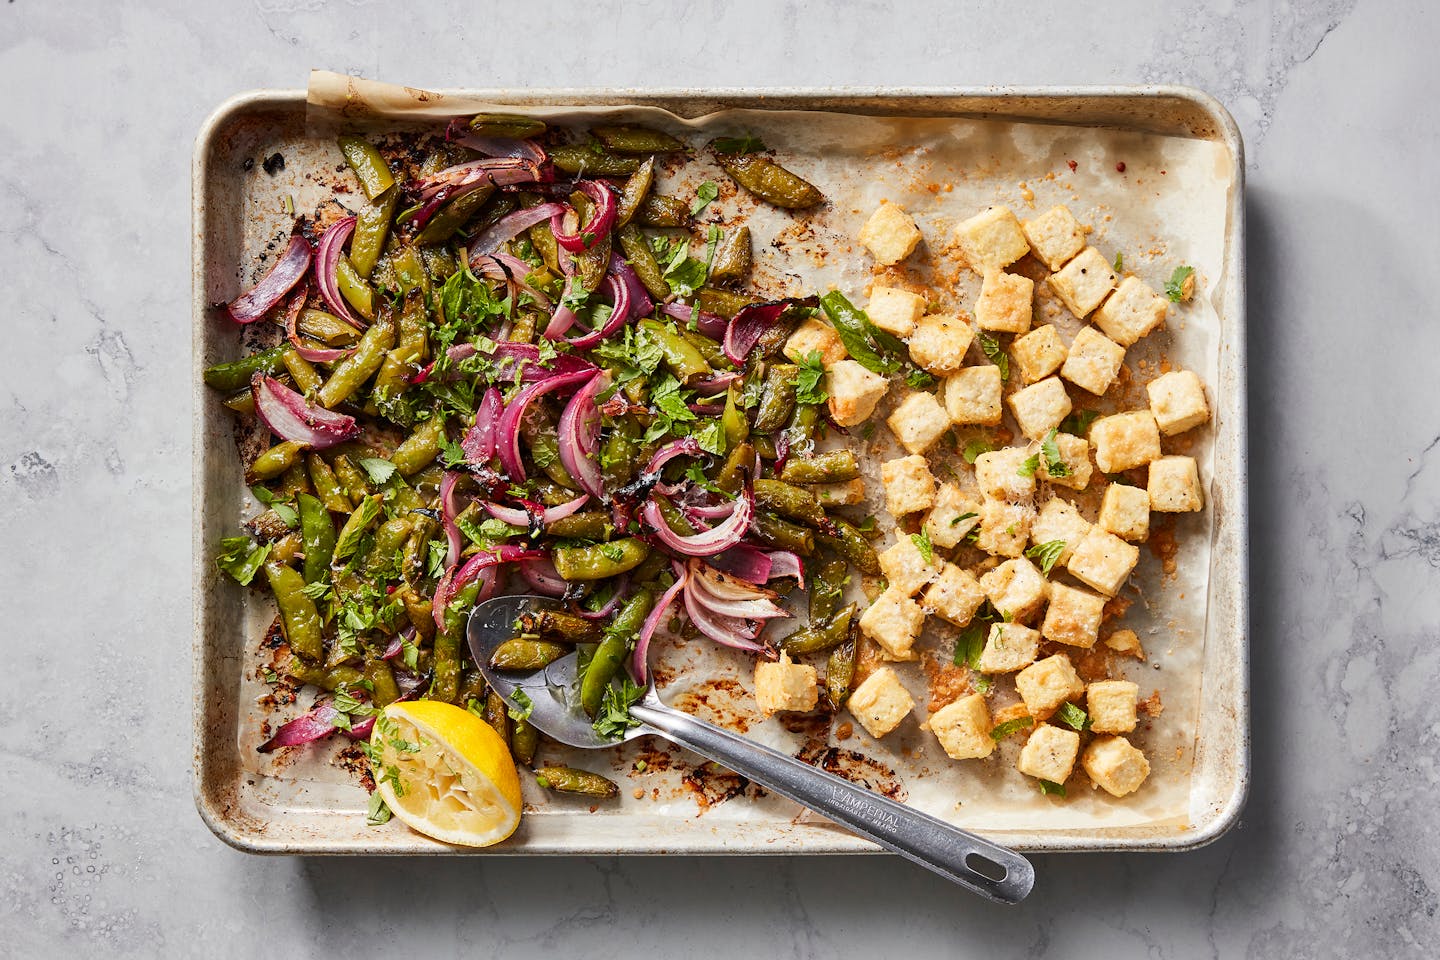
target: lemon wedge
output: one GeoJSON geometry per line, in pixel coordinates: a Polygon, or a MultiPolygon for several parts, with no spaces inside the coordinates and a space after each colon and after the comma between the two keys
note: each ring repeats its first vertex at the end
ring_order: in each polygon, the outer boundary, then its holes
{"type": "Polygon", "coordinates": [[[443,842],[469,846],[489,846],[508,838],[518,827],[521,817],[521,795],[518,775],[508,747],[491,726],[460,707],[438,701],[396,702],[385,708],[371,735],[372,756],[378,757],[377,790],[395,816],[416,831],[443,842]]]}

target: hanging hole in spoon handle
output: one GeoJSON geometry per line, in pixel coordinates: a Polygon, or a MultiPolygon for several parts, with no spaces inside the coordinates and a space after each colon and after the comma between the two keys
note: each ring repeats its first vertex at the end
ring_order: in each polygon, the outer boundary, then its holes
{"type": "Polygon", "coordinates": [[[645,701],[632,707],[632,715],[674,742],[812,810],[906,858],[992,901],[1009,904],[1021,902],[1033,888],[1034,874],[1032,864],[1013,851],[780,752],[662,704],[652,693],[645,701]]]}

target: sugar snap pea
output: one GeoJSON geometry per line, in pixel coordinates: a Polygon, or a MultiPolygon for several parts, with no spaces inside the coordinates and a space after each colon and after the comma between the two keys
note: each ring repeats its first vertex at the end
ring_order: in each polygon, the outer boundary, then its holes
{"type": "Polygon", "coordinates": [[[299,355],[293,346],[288,346],[283,353],[283,363],[297,387],[302,393],[311,394],[322,385],[323,379],[312,364],[299,355]]]}
{"type": "Polygon", "coordinates": [[[291,466],[297,462],[307,448],[305,444],[295,441],[283,441],[258,455],[251,463],[247,473],[247,481],[268,480],[278,476],[291,466]]]}
{"type": "Polygon", "coordinates": [[[356,342],[361,335],[356,328],[332,314],[316,309],[303,310],[297,320],[297,330],[301,335],[320,342],[329,347],[338,348],[348,347],[356,342]]]}
{"type": "Polygon", "coordinates": [[[749,435],[749,423],[745,414],[739,405],[739,389],[733,382],[727,391],[726,404],[721,418],[723,431],[727,439],[727,443],[731,448],[747,439],[749,435]]]}
{"type": "Polygon", "coordinates": [[[496,691],[492,689],[487,693],[484,710],[484,719],[493,728],[503,741],[508,743],[510,736],[510,720],[506,703],[503,697],[496,691]]]}
{"type": "Polygon", "coordinates": [[[647,158],[627,180],[623,187],[617,210],[616,219],[617,226],[623,227],[630,223],[636,214],[640,205],[649,193],[654,181],[654,158],[647,158]]]}
{"type": "Polygon", "coordinates": [[[731,446],[726,458],[715,479],[716,486],[724,492],[734,494],[739,492],[743,486],[746,475],[754,469],[756,451],[752,443],[743,441],[731,446]]]}
{"type": "Polygon", "coordinates": [[[315,603],[304,591],[307,582],[298,571],[277,562],[266,562],[263,568],[279,610],[284,634],[292,652],[305,661],[316,663],[323,661],[325,655],[321,621],[315,603]]]}
{"type": "Polygon", "coordinates": [[[838,449],[816,454],[789,458],[780,474],[781,479],[789,483],[828,483],[853,479],[859,476],[859,464],[852,450],[838,449]]]}
{"type": "Polygon", "coordinates": [[[350,136],[340,136],[337,142],[345,160],[355,174],[367,198],[372,201],[387,191],[394,183],[393,175],[379,150],[371,143],[361,138],[350,136]]]}
{"type": "Polygon", "coordinates": [[[631,175],[639,169],[641,160],[634,156],[621,156],[607,152],[600,143],[578,144],[555,147],[549,151],[550,160],[556,169],[569,174],[606,177],[631,175]]]}
{"type": "Polygon", "coordinates": [[[525,634],[532,634],[567,643],[593,643],[601,640],[602,628],[597,622],[560,610],[546,608],[521,616],[520,627],[525,634]]]}
{"type": "Polygon", "coordinates": [[[571,793],[605,799],[616,797],[619,792],[619,785],[599,774],[565,766],[543,766],[535,770],[536,783],[543,788],[559,792],[571,793]]]}
{"type": "Polygon", "coordinates": [[[707,285],[700,290],[695,305],[701,312],[711,313],[726,319],[732,319],[742,308],[758,301],[755,297],[707,285]]]}
{"type": "Polygon", "coordinates": [[[329,378],[317,393],[317,400],[325,407],[332,408],[351,397],[379,368],[384,361],[386,354],[394,345],[396,330],[394,322],[380,317],[362,336],[355,353],[340,362],[333,370],[329,378]]]}
{"type": "Polygon", "coordinates": [[[795,632],[781,641],[781,648],[792,656],[797,656],[826,651],[838,645],[849,638],[857,607],[856,603],[851,603],[837,611],[828,619],[795,632]]]}
{"type": "Polygon", "coordinates": [[[499,670],[532,670],[541,669],[570,652],[571,648],[564,644],[552,641],[526,639],[517,637],[506,641],[497,646],[491,656],[490,667],[499,670]]]}
{"type": "Polygon", "coordinates": [[[548,126],[540,119],[521,115],[498,113],[480,113],[469,121],[470,130],[482,136],[512,139],[524,139],[538,136],[544,133],[548,126]]]}
{"type": "Polygon", "coordinates": [[[612,154],[639,155],[676,152],[684,149],[684,143],[671,135],[655,129],[636,125],[604,125],[591,128],[591,132],[612,154]]]}
{"type": "Polygon", "coordinates": [[[249,387],[255,373],[274,374],[284,367],[284,354],[290,345],[284,344],[235,360],[209,366],[203,373],[203,380],[210,387],[225,392],[237,391],[249,387]]]}
{"type": "Polygon", "coordinates": [[[819,541],[833,549],[864,573],[872,575],[880,575],[881,569],[874,549],[861,532],[848,522],[838,517],[830,517],[833,533],[822,531],[818,534],[819,541]]]}
{"type": "Polygon", "coordinates": [[[511,737],[511,751],[515,760],[522,764],[528,764],[532,763],[538,748],[540,734],[538,728],[524,719],[514,719],[511,737]]]}
{"type": "Polygon", "coordinates": [[[435,460],[446,437],[444,418],[437,414],[421,422],[410,436],[395,450],[390,459],[402,476],[411,476],[435,460]]]}
{"type": "Polygon", "coordinates": [[[827,660],[825,679],[826,700],[833,711],[838,711],[844,707],[850,695],[856,671],[858,646],[852,637],[833,648],[827,660]]]}
{"type": "Polygon", "coordinates": [[[367,321],[373,319],[375,311],[375,295],[373,287],[358,272],[346,257],[342,256],[338,262],[336,276],[337,286],[342,297],[367,321]]]}
{"type": "Polygon", "coordinates": [[[664,364],[682,383],[689,383],[709,377],[713,371],[706,359],[695,346],[682,336],[662,323],[652,319],[646,319],[639,322],[639,327],[648,333],[660,347],[664,364]]]}
{"type": "Polygon", "coordinates": [[[314,583],[328,577],[330,564],[336,542],[336,532],[330,513],[320,499],[302,492],[297,498],[297,507],[304,546],[305,557],[302,569],[306,583],[314,583]]]}
{"type": "Polygon", "coordinates": [[[306,464],[310,479],[316,495],[328,511],[347,513],[353,508],[353,503],[345,493],[333,470],[318,454],[312,452],[307,455],[306,464]]]}
{"type": "Polygon", "coordinates": [[[626,259],[652,297],[661,300],[668,298],[672,291],[643,234],[634,225],[626,225],[616,233],[626,259]]]}
{"type": "Polygon", "coordinates": [[[400,695],[390,664],[386,661],[377,657],[366,657],[363,673],[364,679],[369,683],[372,703],[376,708],[381,709],[398,699],[400,695]]]}
{"type": "Polygon", "coordinates": [[[827,518],[819,500],[806,488],[771,479],[756,479],[753,485],[756,505],[773,513],[812,525],[823,524],[827,518]]]}
{"type": "Polygon", "coordinates": [[[451,599],[446,611],[444,628],[436,632],[433,645],[432,682],[427,698],[453,703],[458,702],[461,667],[461,648],[464,641],[467,610],[473,605],[480,586],[479,582],[472,582],[457,592],[451,599]]]}
{"type": "Polygon", "coordinates": [[[754,516],[751,532],[754,537],[763,543],[774,548],[791,551],[801,556],[808,556],[814,552],[815,536],[811,530],[783,519],[768,511],[757,510],[754,516]]]}
{"type": "Polygon", "coordinates": [[[640,203],[634,218],[637,223],[647,226],[663,228],[680,229],[688,228],[692,222],[689,205],[684,201],[672,196],[651,194],[640,203]]]}
{"type": "MultiPolygon", "coordinates": [[[[353,504],[357,505],[370,494],[367,477],[347,454],[335,454],[333,462],[334,472],[344,491],[353,504]]],[[[349,508],[344,508],[344,512],[349,512],[349,508]]]]}
{"type": "Polygon", "coordinates": [[[654,596],[648,589],[640,588],[626,601],[605,631],[604,638],[596,648],[581,679],[580,696],[581,704],[587,715],[593,718],[598,714],[604,693],[618,672],[654,603],[654,596]]]}
{"type": "Polygon", "coordinates": [[[823,202],[824,196],[815,186],[762,154],[744,154],[730,155],[716,154],[717,162],[733,180],[746,190],[764,201],[786,209],[804,209],[823,202]]]}
{"type": "Polygon", "coordinates": [[[373,199],[357,213],[356,227],[350,241],[349,258],[358,275],[365,279],[369,278],[384,248],[400,193],[399,189],[389,189],[373,199]]]}
{"type": "Polygon", "coordinates": [[[547,532],[555,537],[600,541],[608,539],[614,531],[609,514],[595,511],[574,513],[568,517],[558,519],[547,525],[547,532]]]}
{"type": "Polygon", "coordinates": [[[638,566],[650,554],[650,546],[638,538],[626,538],[612,542],[582,546],[558,546],[553,549],[553,562],[562,579],[569,581],[594,580],[616,576],[638,566]]]}
{"type": "Polygon", "coordinates": [[[753,258],[751,233],[748,226],[741,226],[728,231],[717,247],[708,278],[713,282],[742,281],[750,272],[753,258]]]}
{"type": "Polygon", "coordinates": [[[798,367],[792,364],[773,364],[766,372],[764,386],[756,413],[753,428],[757,434],[771,434],[785,426],[794,409],[798,374],[798,367]]]}
{"type": "MultiPolygon", "coordinates": [[[[473,217],[481,210],[494,193],[494,187],[482,186],[451,201],[443,206],[416,236],[415,242],[422,245],[442,244],[448,241],[473,217]]],[[[510,200],[510,208],[513,209],[514,201],[510,200]]]]}

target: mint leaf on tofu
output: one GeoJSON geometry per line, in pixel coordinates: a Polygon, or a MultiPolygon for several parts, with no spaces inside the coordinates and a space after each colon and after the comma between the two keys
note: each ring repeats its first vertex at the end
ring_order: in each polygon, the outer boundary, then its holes
{"type": "Polygon", "coordinates": [[[986,357],[999,368],[1002,380],[1008,381],[1009,375],[1009,357],[997,338],[983,331],[977,331],[977,338],[986,357]]]}
{"type": "Polygon", "coordinates": [[[1053,540],[1029,547],[1025,551],[1026,556],[1040,561],[1041,574],[1047,577],[1060,557],[1064,552],[1067,542],[1063,540],[1053,540]]]}
{"type": "Polygon", "coordinates": [[[996,726],[990,732],[991,737],[998,742],[1010,734],[1033,726],[1034,722],[1033,717],[1027,715],[1014,718],[996,726]]]}
{"type": "Polygon", "coordinates": [[[1017,475],[1024,477],[1033,477],[1039,467],[1040,461],[1040,455],[1037,453],[1028,457],[1017,470],[1017,475]]]}
{"type": "Polygon", "coordinates": [[[1090,426],[1099,415],[1098,411],[1086,409],[1081,409],[1073,412],[1062,421],[1059,431],[1078,437],[1084,437],[1090,426]]]}
{"type": "Polygon", "coordinates": [[[218,568],[242,585],[249,585],[263,564],[271,549],[271,544],[256,545],[246,536],[223,538],[220,542],[220,551],[215,561],[218,568]]]}
{"type": "Polygon", "coordinates": [[[1071,475],[1071,470],[1061,456],[1056,439],[1057,430],[1052,428],[1042,442],[1042,452],[1045,458],[1048,476],[1052,478],[1063,478],[1071,475]]]}
{"type": "Polygon", "coordinates": [[[1090,728],[1091,720],[1085,711],[1071,703],[1067,702],[1061,705],[1056,714],[1059,720],[1078,732],[1082,732],[1090,728]]]}
{"type": "Polygon", "coordinates": [[[827,402],[828,394],[824,386],[825,378],[825,368],[819,350],[808,353],[800,358],[799,371],[796,388],[796,402],[803,404],[817,405],[827,402]]]}
{"type": "Polygon", "coordinates": [[[933,564],[934,560],[934,554],[933,545],[928,535],[928,532],[922,528],[921,532],[911,535],[911,539],[921,554],[923,559],[927,565],[933,564]]]}

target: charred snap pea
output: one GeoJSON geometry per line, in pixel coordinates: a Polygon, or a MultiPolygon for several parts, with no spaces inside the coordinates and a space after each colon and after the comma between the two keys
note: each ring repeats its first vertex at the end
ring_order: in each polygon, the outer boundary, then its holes
{"type": "MultiPolygon", "coordinates": [[[[483,208],[494,192],[494,187],[484,186],[463,195],[443,206],[416,236],[416,244],[427,245],[445,243],[478,212],[483,208]]],[[[514,208],[514,201],[510,200],[510,209],[514,208]]]]}
{"type": "Polygon", "coordinates": [[[284,344],[236,360],[214,365],[204,370],[203,379],[208,386],[221,391],[230,392],[248,388],[255,373],[274,374],[284,367],[284,354],[290,345],[284,344]]]}
{"type": "Polygon", "coordinates": [[[317,453],[309,453],[306,459],[310,480],[316,495],[328,511],[347,513],[353,508],[353,503],[345,493],[331,467],[317,453]]]}
{"type": "Polygon", "coordinates": [[[373,549],[367,559],[367,570],[371,576],[376,576],[393,568],[396,559],[409,536],[411,529],[411,522],[403,517],[394,517],[384,522],[376,529],[373,549]]]}
{"type": "Polygon", "coordinates": [[[781,472],[781,479],[788,483],[828,483],[854,479],[859,476],[859,466],[853,451],[845,448],[807,456],[789,458],[781,472]]]}
{"type": "Polygon", "coordinates": [[[711,376],[713,371],[706,359],[695,346],[678,333],[656,320],[647,319],[640,322],[639,327],[648,333],[660,347],[664,364],[684,384],[711,376]]]}
{"type": "Polygon", "coordinates": [[[808,489],[772,479],[756,479],[754,483],[754,493],[757,506],[782,516],[802,521],[813,526],[822,524],[828,519],[819,501],[808,489]]]}
{"type": "Polygon", "coordinates": [[[835,558],[827,560],[816,568],[812,567],[810,573],[811,577],[809,595],[808,613],[810,622],[815,624],[828,620],[838,606],[847,578],[848,565],[844,559],[835,558]]]}
{"type": "Polygon", "coordinates": [[[365,279],[369,278],[384,248],[397,203],[400,191],[396,189],[389,189],[371,200],[358,214],[355,231],[350,241],[349,259],[358,274],[365,279]]]}
{"type": "Polygon", "coordinates": [[[725,407],[721,418],[722,426],[728,444],[732,447],[746,440],[749,435],[749,423],[743,411],[739,405],[739,388],[733,383],[728,389],[725,407]]]}
{"type": "Polygon", "coordinates": [[[406,246],[392,253],[391,262],[399,288],[408,297],[412,292],[423,289],[427,282],[428,275],[422,258],[413,246],[406,246]]]}
{"type": "Polygon", "coordinates": [[[598,623],[564,611],[552,609],[541,609],[521,617],[520,628],[527,634],[535,634],[568,643],[591,643],[601,640],[602,628],[598,623]]]}
{"type": "Polygon", "coordinates": [[[794,409],[798,368],[791,364],[774,364],[766,373],[763,390],[753,425],[755,432],[761,434],[771,434],[787,424],[794,409]]]}
{"type": "Polygon", "coordinates": [[[607,540],[614,532],[609,513],[598,512],[581,512],[554,521],[547,526],[546,532],[556,537],[600,541],[607,540]]]}
{"type": "Polygon", "coordinates": [[[341,688],[359,685],[364,678],[362,672],[353,666],[341,665],[328,668],[318,665],[308,664],[293,655],[280,669],[281,673],[305,683],[313,685],[327,691],[335,691],[341,688]]]}
{"type": "Polygon", "coordinates": [[[781,641],[781,648],[792,656],[821,652],[833,648],[849,638],[851,625],[858,605],[851,603],[838,611],[828,620],[798,631],[781,641]]]}
{"type": "Polygon", "coordinates": [[[415,430],[395,451],[390,459],[402,476],[411,476],[435,460],[445,439],[445,425],[444,418],[437,414],[422,422],[415,430]]]}
{"type": "Polygon", "coordinates": [[[767,202],[786,209],[802,209],[816,205],[825,199],[822,193],[812,184],[781,166],[768,157],[760,154],[741,154],[737,155],[717,155],[716,160],[729,176],[750,193],[767,202]]]}
{"type": "Polygon", "coordinates": [[[733,494],[738,493],[744,484],[745,475],[754,469],[756,450],[751,443],[743,441],[732,446],[725,461],[715,479],[716,485],[725,492],[733,494]]]}
{"type": "Polygon", "coordinates": [[[521,115],[494,113],[481,113],[472,118],[469,123],[470,129],[481,136],[514,139],[524,139],[538,136],[546,132],[547,126],[542,120],[521,115]]]}
{"type": "Polygon", "coordinates": [[[641,162],[638,157],[614,155],[606,150],[597,142],[590,144],[579,144],[556,147],[549,151],[550,160],[557,169],[569,174],[606,177],[632,175],[639,169],[641,162]]]}
{"type": "Polygon", "coordinates": [[[370,685],[372,703],[377,708],[383,708],[398,699],[400,695],[390,664],[386,661],[377,657],[367,657],[363,672],[364,678],[370,685]]]}
{"type": "Polygon", "coordinates": [[[556,766],[545,766],[535,769],[536,783],[543,788],[555,791],[608,799],[618,795],[619,785],[599,774],[570,767],[556,766]]]}
{"type": "Polygon", "coordinates": [[[617,233],[625,258],[652,297],[662,300],[670,297],[671,289],[643,234],[634,225],[628,225],[621,228],[617,233]]]}
{"type": "Polygon", "coordinates": [[[325,655],[321,621],[315,603],[304,591],[307,582],[298,571],[279,563],[268,562],[263,566],[266,576],[277,603],[286,640],[292,652],[302,659],[312,663],[322,662],[325,655]]]}
{"type": "Polygon", "coordinates": [[[684,229],[689,227],[692,222],[689,205],[680,199],[669,196],[652,194],[641,202],[634,218],[638,223],[651,227],[684,229]]]}
{"type": "Polygon", "coordinates": [[[568,581],[601,579],[621,574],[639,565],[650,554],[650,548],[644,541],[637,538],[626,538],[613,542],[571,547],[556,546],[553,551],[553,562],[561,578],[568,581]]]}
{"type": "Polygon", "coordinates": [[[607,233],[590,247],[576,255],[577,272],[582,286],[587,292],[594,293],[606,277],[610,261],[612,248],[611,234],[607,233]]]}
{"type": "Polygon", "coordinates": [[[461,589],[451,599],[446,611],[444,628],[436,632],[433,647],[432,682],[428,697],[456,704],[459,699],[459,685],[461,669],[461,648],[465,636],[466,615],[476,599],[480,585],[477,581],[461,589]]]}
{"type": "Polygon", "coordinates": [[[367,479],[364,474],[351,458],[344,454],[337,454],[333,460],[334,471],[345,492],[353,504],[358,504],[368,496],[370,492],[367,479]]]}
{"type": "Polygon", "coordinates": [[[336,275],[337,286],[343,298],[363,317],[368,321],[374,318],[375,308],[374,300],[375,296],[373,287],[358,273],[346,256],[339,259],[336,275]]]}
{"type": "Polygon", "coordinates": [[[847,639],[832,650],[827,660],[825,680],[827,702],[833,710],[837,711],[843,708],[848,700],[855,677],[857,662],[857,643],[852,639],[847,639]]]}
{"type": "Polygon", "coordinates": [[[763,543],[777,549],[788,550],[802,556],[808,556],[814,552],[815,536],[809,529],[787,521],[767,511],[757,510],[754,517],[752,528],[752,534],[763,543]]]}
{"type": "Polygon", "coordinates": [[[490,664],[492,668],[500,670],[534,670],[543,668],[571,651],[571,647],[558,642],[520,638],[514,638],[501,643],[492,654],[490,664]]]}
{"type": "Polygon", "coordinates": [[[349,136],[341,136],[338,140],[339,147],[343,156],[355,174],[368,199],[373,201],[392,187],[395,181],[389,168],[379,151],[374,145],[363,139],[349,136]]]}
{"type": "Polygon", "coordinates": [[[610,152],[618,154],[635,154],[639,155],[674,152],[684,150],[684,144],[676,138],[662,131],[641,126],[625,125],[596,126],[590,131],[610,152]]]}
{"type": "Polygon", "coordinates": [[[323,379],[310,362],[301,357],[294,347],[289,345],[283,354],[283,363],[297,387],[303,393],[310,394],[322,385],[323,379]]]}
{"type": "Polygon", "coordinates": [[[820,542],[830,547],[864,573],[877,576],[881,571],[875,551],[860,531],[840,517],[830,517],[835,534],[823,532],[819,534],[820,542]]]}
{"type": "Polygon", "coordinates": [[[259,455],[251,464],[247,474],[247,480],[253,483],[257,480],[273,479],[297,462],[307,448],[305,444],[294,441],[282,441],[259,455]]]}
{"type": "Polygon", "coordinates": [[[719,288],[707,286],[700,290],[695,306],[703,312],[711,313],[727,319],[733,318],[744,307],[759,301],[754,297],[719,288]]]}
{"type": "Polygon", "coordinates": [[[297,504],[305,555],[302,569],[306,583],[314,583],[323,579],[328,575],[331,560],[336,542],[336,532],[332,518],[322,501],[311,495],[302,493],[297,496],[297,504]]]}
{"type": "Polygon", "coordinates": [[[343,347],[351,345],[360,338],[360,332],[353,326],[330,313],[315,309],[307,309],[302,311],[297,321],[298,332],[304,336],[318,341],[330,347],[343,347]]]}
{"type": "MultiPolygon", "coordinates": [[[[558,244],[548,223],[541,223],[530,228],[527,235],[535,249],[540,255],[548,270],[556,274],[561,273],[560,256],[558,244]]],[[[627,258],[631,255],[627,251],[627,258]]]]}
{"type": "MultiPolygon", "coordinates": [[[[468,667],[462,672],[459,686],[458,701],[469,705],[472,700],[482,702],[486,696],[488,687],[480,670],[468,667]]],[[[483,714],[483,704],[480,708],[483,714]]]]}
{"type": "Polygon", "coordinates": [[[514,757],[519,763],[528,765],[533,762],[539,743],[539,729],[524,719],[514,719],[511,740],[511,750],[514,757]]]}
{"type": "Polygon", "coordinates": [[[292,499],[300,493],[310,493],[310,487],[302,460],[297,458],[280,476],[276,489],[277,494],[283,499],[292,499]]]}
{"type": "Polygon", "coordinates": [[[711,281],[741,281],[750,273],[753,258],[751,233],[748,226],[741,226],[727,232],[716,249],[709,276],[711,281]]]}
{"type": "Polygon", "coordinates": [[[593,718],[597,715],[603,699],[604,692],[617,674],[630,649],[633,638],[637,636],[654,603],[653,594],[647,589],[641,588],[621,607],[592,656],[581,679],[580,695],[581,704],[587,715],[593,718]]]}
{"type": "Polygon", "coordinates": [[[733,365],[725,356],[721,344],[698,332],[682,328],[678,330],[679,334],[699,352],[712,367],[728,367],[733,365]]]}
{"type": "Polygon", "coordinates": [[[623,227],[630,223],[638,211],[641,204],[648,195],[653,184],[654,174],[654,158],[647,158],[640,166],[638,170],[628,178],[622,189],[616,216],[617,226],[623,227]]]}
{"type": "Polygon", "coordinates": [[[496,691],[491,689],[486,696],[484,711],[484,719],[493,728],[503,741],[508,742],[510,735],[510,721],[507,704],[502,696],[496,691]]]}
{"type": "Polygon", "coordinates": [[[340,362],[333,370],[330,377],[317,393],[317,400],[325,407],[332,408],[351,397],[379,368],[384,361],[387,352],[393,347],[396,332],[394,324],[381,319],[371,326],[362,337],[355,353],[340,362]]]}

